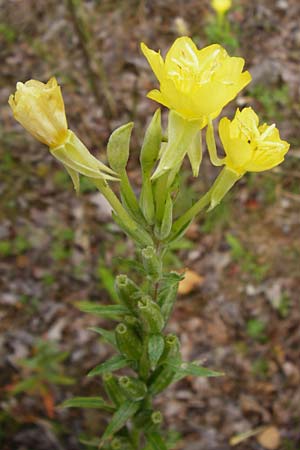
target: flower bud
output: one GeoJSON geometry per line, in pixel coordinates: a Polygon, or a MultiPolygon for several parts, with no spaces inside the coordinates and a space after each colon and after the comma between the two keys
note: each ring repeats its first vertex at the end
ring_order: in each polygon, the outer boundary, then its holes
{"type": "Polygon", "coordinates": [[[141,292],[136,284],[124,274],[121,274],[116,277],[115,287],[119,298],[122,303],[131,311],[136,311],[138,298],[141,296],[141,292]]]}
{"type": "Polygon", "coordinates": [[[159,307],[155,302],[153,302],[149,296],[144,296],[138,303],[138,312],[141,319],[146,332],[150,334],[159,334],[164,327],[165,323],[159,307]]]}
{"type": "Polygon", "coordinates": [[[165,344],[163,353],[159,361],[159,365],[166,362],[167,360],[171,360],[173,361],[179,358],[180,354],[180,345],[179,340],[177,336],[173,334],[168,334],[165,338],[165,344]]]}
{"type": "Polygon", "coordinates": [[[176,282],[171,284],[169,284],[163,289],[159,292],[158,298],[158,302],[160,306],[162,315],[166,321],[168,320],[172,312],[175,301],[176,301],[179,283],[179,281],[176,282]]]}
{"type": "Polygon", "coordinates": [[[163,416],[161,412],[157,410],[158,411],[153,411],[153,413],[151,415],[151,419],[153,423],[153,424],[157,425],[162,423],[163,421],[163,416]]]}
{"type": "Polygon", "coordinates": [[[143,263],[145,270],[149,276],[155,280],[158,280],[161,276],[162,268],[162,264],[161,259],[158,258],[156,254],[155,250],[153,246],[148,246],[142,250],[142,257],[143,263]]]}
{"type": "Polygon", "coordinates": [[[161,392],[169,386],[172,382],[175,377],[176,373],[175,369],[169,366],[162,366],[157,369],[154,373],[151,379],[151,381],[148,390],[151,395],[155,395],[161,392]]]}
{"type": "Polygon", "coordinates": [[[117,379],[112,373],[108,372],[104,374],[103,374],[102,378],[104,386],[104,388],[107,394],[110,399],[117,407],[121,405],[125,401],[125,397],[122,391],[119,386],[117,379]]]}
{"type": "Polygon", "coordinates": [[[116,437],[112,440],[109,448],[111,448],[111,450],[131,450],[133,449],[132,444],[130,440],[123,436],[119,436],[121,437],[116,437]]]}
{"type": "Polygon", "coordinates": [[[115,332],[117,345],[120,353],[130,360],[135,360],[136,362],[140,358],[142,350],[142,343],[137,335],[130,326],[123,324],[125,323],[121,323],[116,327],[115,332]]]}
{"type": "Polygon", "coordinates": [[[66,119],[64,103],[60,88],[56,80],[53,76],[46,84],[36,80],[30,80],[24,83],[18,81],[16,92],[9,97],[9,104],[13,112],[15,119],[31,134],[39,141],[51,147],[61,146],[67,137],[68,128],[66,119]]]}
{"type": "Polygon", "coordinates": [[[129,400],[138,401],[142,400],[146,395],[147,393],[147,387],[145,383],[136,378],[125,376],[123,376],[119,378],[119,385],[124,394],[129,400]]]}
{"type": "Polygon", "coordinates": [[[212,0],[211,3],[214,10],[219,14],[223,14],[227,12],[231,7],[232,1],[230,0],[212,0]]]}

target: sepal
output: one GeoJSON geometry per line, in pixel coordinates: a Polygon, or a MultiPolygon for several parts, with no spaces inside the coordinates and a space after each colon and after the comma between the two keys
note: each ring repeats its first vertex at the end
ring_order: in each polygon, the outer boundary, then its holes
{"type": "Polygon", "coordinates": [[[97,179],[118,180],[118,175],[113,170],[106,166],[91,154],[87,148],[71,130],[68,130],[67,138],[61,146],[50,148],[50,153],[66,167],[71,170],[72,178],[74,184],[78,189],[78,181],[72,171],[79,173],[91,178],[97,179]]]}

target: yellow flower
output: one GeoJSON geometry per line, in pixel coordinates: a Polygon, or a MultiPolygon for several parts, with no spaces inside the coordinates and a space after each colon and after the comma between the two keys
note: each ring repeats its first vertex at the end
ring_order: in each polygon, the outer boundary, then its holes
{"type": "Polygon", "coordinates": [[[50,147],[50,151],[65,167],[72,179],[76,190],[79,190],[79,173],[93,179],[108,180],[118,180],[118,175],[110,168],[106,166],[100,161],[92,155],[86,147],[75,134],[74,132],[68,129],[63,99],[60,88],[56,80],[53,76],[46,84],[36,80],[31,80],[24,83],[18,82],[16,94],[9,96],[9,104],[17,121],[38,140],[50,147]]]}
{"type": "Polygon", "coordinates": [[[212,0],[212,2],[211,3],[213,8],[217,13],[222,14],[226,13],[231,7],[232,3],[231,0],[212,0]]]}
{"type": "Polygon", "coordinates": [[[249,83],[251,79],[249,72],[242,72],[244,65],[244,58],[230,57],[220,45],[214,44],[199,50],[189,37],[179,37],[174,43],[168,52],[164,61],[159,52],[155,52],[142,43],[141,48],[160,84],[160,90],[155,89],[148,93],[148,97],[162,104],[175,111],[185,119],[198,121],[202,129],[207,123],[207,117],[215,118],[219,115],[223,107],[235,97],[241,89],[249,83]]]}
{"type": "Polygon", "coordinates": [[[259,118],[250,106],[241,111],[238,109],[232,122],[226,117],[222,119],[219,124],[219,133],[226,155],[223,162],[226,166],[241,176],[247,171],[254,172],[258,172],[270,169],[280,164],[283,160],[289,148],[289,143],[280,139],[279,131],[274,124],[269,126],[266,124],[259,126],[259,118]]]}
{"type": "Polygon", "coordinates": [[[16,92],[9,97],[9,104],[13,112],[15,119],[31,134],[38,140],[50,147],[56,147],[62,144],[67,137],[67,122],[65,114],[65,109],[60,87],[58,85],[56,80],[53,76],[46,84],[36,80],[30,80],[25,83],[18,82],[16,92]]]}

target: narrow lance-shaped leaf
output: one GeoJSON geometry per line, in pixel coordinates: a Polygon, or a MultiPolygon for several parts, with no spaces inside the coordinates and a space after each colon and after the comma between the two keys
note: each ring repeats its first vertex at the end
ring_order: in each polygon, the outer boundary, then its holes
{"type": "Polygon", "coordinates": [[[150,175],[148,176],[144,176],[142,186],[141,192],[139,200],[139,204],[145,218],[148,224],[153,225],[155,216],[154,197],[152,187],[152,183],[150,179],[150,175]]]}
{"type": "Polygon", "coordinates": [[[137,412],[140,406],[140,402],[125,401],[115,413],[112,418],[102,437],[102,443],[109,439],[124,426],[129,419],[137,412]]]}
{"type": "Polygon", "coordinates": [[[68,408],[72,407],[79,408],[100,409],[107,410],[105,411],[111,412],[115,410],[113,406],[108,404],[102,397],[74,397],[72,398],[67,400],[63,402],[60,406],[61,407],[68,408]]]}
{"type": "Polygon", "coordinates": [[[112,300],[118,303],[118,297],[115,291],[114,286],[115,279],[111,271],[105,266],[105,262],[104,261],[100,259],[98,265],[97,269],[97,273],[101,282],[103,286],[109,294],[112,300]]]}
{"type": "Polygon", "coordinates": [[[174,380],[175,381],[177,381],[187,376],[208,377],[217,377],[224,376],[224,373],[215,371],[198,365],[195,363],[182,363],[179,367],[173,364],[169,361],[168,360],[167,365],[170,367],[176,369],[176,374],[174,380]]]}
{"type": "Polygon", "coordinates": [[[162,137],[161,122],[161,113],[160,109],[157,109],[146,131],[144,140],[141,151],[140,157],[140,161],[143,173],[144,174],[149,174],[154,166],[158,156],[161,144],[162,137]]]}
{"type": "Polygon", "coordinates": [[[149,450],[167,450],[168,448],[164,442],[162,436],[157,432],[151,431],[146,433],[146,437],[150,445],[149,450]]]}
{"type": "Polygon", "coordinates": [[[167,238],[171,232],[173,215],[173,202],[170,193],[168,193],[166,199],[163,216],[161,225],[156,228],[155,230],[157,237],[161,240],[163,240],[167,238]]]}
{"type": "Polygon", "coordinates": [[[90,327],[88,329],[97,333],[101,335],[105,341],[112,345],[112,346],[116,347],[116,342],[115,335],[113,331],[106,330],[100,327],[90,327]]]}
{"type": "Polygon", "coordinates": [[[154,369],[162,354],[164,349],[164,339],[162,335],[156,334],[157,335],[152,335],[149,337],[148,348],[148,353],[150,364],[152,370],[154,369]]]}
{"type": "Polygon", "coordinates": [[[128,366],[128,360],[121,355],[115,355],[113,357],[97,366],[91,370],[88,374],[89,377],[100,375],[106,372],[112,372],[128,366]]]}
{"type": "Polygon", "coordinates": [[[121,305],[101,305],[86,301],[79,301],[81,302],[76,302],[75,305],[80,311],[93,314],[99,316],[113,319],[117,319],[118,317],[129,313],[128,309],[125,306],[121,305]]]}

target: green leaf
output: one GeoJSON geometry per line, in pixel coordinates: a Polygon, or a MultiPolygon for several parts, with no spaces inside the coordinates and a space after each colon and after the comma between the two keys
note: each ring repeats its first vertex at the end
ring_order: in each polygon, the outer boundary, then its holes
{"type": "Polygon", "coordinates": [[[115,303],[118,303],[118,298],[115,291],[114,286],[114,277],[112,273],[105,265],[104,261],[100,259],[98,263],[97,273],[102,284],[105,289],[108,293],[110,295],[111,299],[115,301],[115,303]]]}
{"type": "Polygon", "coordinates": [[[146,220],[148,224],[153,225],[154,221],[155,213],[154,200],[153,196],[152,183],[150,179],[150,176],[144,175],[142,185],[142,187],[139,200],[140,207],[146,220]]]}
{"type": "Polygon", "coordinates": [[[151,367],[152,370],[155,369],[156,365],[160,358],[163,352],[164,348],[164,337],[158,334],[156,334],[150,336],[148,344],[148,354],[151,367]]]}
{"type": "Polygon", "coordinates": [[[166,364],[171,367],[175,369],[176,369],[176,375],[173,381],[177,381],[187,376],[208,377],[215,377],[224,376],[224,373],[215,371],[204,367],[199,366],[195,363],[182,363],[179,367],[174,364],[173,364],[168,361],[166,364]]]}
{"type": "Polygon", "coordinates": [[[160,228],[154,230],[157,236],[160,240],[166,239],[169,235],[171,231],[172,226],[173,214],[173,202],[170,193],[168,193],[166,198],[163,216],[162,223],[161,222],[160,228]]]}
{"type": "Polygon", "coordinates": [[[79,442],[88,447],[96,447],[97,449],[101,448],[99,447],[101,443],[101,442],[100,438],[96,437],[90,438],[83,436],[84,437],[79,437],[79,442]]]}
{"type": "Polygon", "coordinates": [[[54,373],[48,373],[44,375],[47,379],[49,381],[55,384],[67,385],[71,385],[75,383],[75,381],[73,378],[58,374],[54,373]]]}
{"type": "Polygon", "coordinates": [[[115,333],[112,331],[107,330],[100,327],[89,327],[88,329],[97,333],[101,335],[105,341],[115,347],[116,347],[116,344],[115,333]]]}
{"type": "Polygon", "coordinates": [[[102,437],[102,442],[110,438],[123,427],[126,423],[138,410],[140,406],[140,402],[125,401],[115,413],[112,418],[102,437]]]}
{"type": "Polygon", "coordinates": [[[119,316],[126,314],[130,314],[128,309],[122,305],[100,305],[92,302],[86,301],[75,302],[75,305],[80,311],[93,314],[99,316],[117,320],[119,316]]]}
{"type": "Polygon", "coordinates": [[[189,227],[194,219],[194,218],[189,220],[185,223],[178,229],[174,229],[170,236],[168,237],[167,242],[168,243],[172,243],[178,240],[184,235],[186,231],[189,227]]]}
{"type": "Polygon", "coordinates": [[[100,375],[106,372],[111,372],[125,367],[128,366],[128,360],[121,355],[115,355],[113,357],[97,366],[88,373],[89,378],[90,377],[100,375]]]}
{"type": "Polygon", "coordinates": [[[150,448],[154,450],[167,450],[167,447],[163,440],[161,436],[158,432],[154,432],[153,431],[146,433],[146,437],[151,446],[150,448]]]}
{"type": "Polygon", "coordinates": [[[112,169],[118,173],[125,169],[129,156],[129,151],[130,139],[133,126],[133,122],[128,123],[116,129],[111,135],[108,142],[107,149],[107,157],[110,165],[112,169]]]}
{"type": "Polygon", "coordinates": [[[142,167],[143,173],[150,173],[153,168],[158,157],[159,152],[162,138],[161,123],[161,113],[160,109],[157,109],[146,131],[141,151],[140,158],[140,162],[142,167]]]}
{"type": "Polygon", "coordinates": [[[21,381],[14,386],[12,390],[12,393],[17,394],[21,392],[28,392],[33,390],[38,386],[39,380],[38,381],[37,377],[30,377],[25,380],[21,381]]]}
{"type": "Polygon", "coordinates": [[[70,407],[81,408],[102,409],[111,412],[115,410],[115,408],[107,403],[102,397],[74,397],[72,398],[67,400],[63,402],[59,407],[68,408],[70,407]]]}

